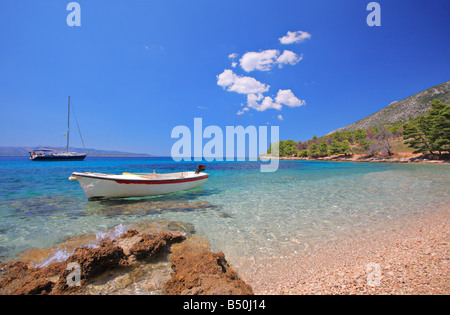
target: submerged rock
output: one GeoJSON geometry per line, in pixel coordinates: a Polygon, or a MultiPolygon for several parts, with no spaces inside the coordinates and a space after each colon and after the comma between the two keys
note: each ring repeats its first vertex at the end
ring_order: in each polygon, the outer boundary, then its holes
{"type": "Polygon", "coordinates": [[[106,201],[102,203],[102,207],[99,211],[104,215],[111,216],[133,214],[143,215],[155,213],[159,213],[165,211],[190,211],[202,209],[206,209],[215,208],[216,206],[208,202],[201,201],[197,202],[169,201],[129,201],[126,203],[122,202],[118,204],[113,204],[115,203],[110,201],[106,201]]]}
{"type": "Polygon", "coordinates": [[[162,220],[155,221],[145,220],[141,220],[128,225],[128,229],[133,229],[138,231],[141,233],[153,233],[162,231],[171,233],[182,234],[188,236],[192,235],[196,233],[194,226],[192,224],[180,221],[162,220]]]}
{"type": "Polygon", "coordinates": [[[112,269],[117,268],[131,267],[136,260],[149,259],[167,246],[184,240],[186,236],[180,235],[176,235],[162,232],[155,234],[140,234],[137,231],[129,230],[121,239],[103,242],[98,248],[88,247],[80,247],[64,262],[55,262],[44,268],[34,267],[31,263],[21,261],[5,264],[0,267],[0,271],[2,275],[0,282],[0,294],[26,295],[33,294],[66,294],[83,293],[82,288],[84,284],[105,272],[112,269]],[[79,286],[70,286],[68,279],[73,270],[71,263],[76,263],[79,268],[80,273],[79,286]],[[124,239],[133,240],[130,242],[123,242],[124,239]]]}
{"type": "MultiPolygon", "coordinates": [[[[44,250],[22,255],[23,260],[0,264],[0,295],[74,294],[252,294],[252,288],[244,283],[226,261],[223,253],[212,253],[206,241],[197,237],[186,238],[187,233],[179,231],[190,231],[194,228],[187,223],[164,221],[153,222],[143,221],[132,225],[139,229],[129,229],[122,232],[123,227],[111,229],[96,235],[86,234],[68,240],[64,243],[67,257],[62,261],[54,261],[44,256],[44,250]],[[74,262],[78,269],[78,281],[75,285],[68,279],[72,279],[74,262]],[[46,262],[39,265],[32,261],[38,257],[46,262]],[[169,227],[177,231],[163,231],[161,227],[169,227]],[[89,243],[80,246],[82,240],[89,243]],[[74,252],[67,254],[69,250],[74,252]]],[[[47,254],[54,253],[57,247],[46,251],[47,254]]]]}
{"type": "Polygon", "coordinates": [[[87,233],[67,239],[63,242],[53,247],[41,249],[32,249],[26,250],[18,255],[19,260],[25,262],[29,262],[38,267],[45,267],[52,263],[65,261],[69,257],[74,254],[75,250],[80,247],[99,247],[103,241],[108,239],[111,240],[119,238],[129,229],[138,231],[143,234],[149,234],[164,232],[189,236],[196,233],[193,225],[189,223],[178,221],[158,220],[160,221],[141,220],[136,222],[125,225],[119,225],[105,231],[97,233],[87,233]]]}

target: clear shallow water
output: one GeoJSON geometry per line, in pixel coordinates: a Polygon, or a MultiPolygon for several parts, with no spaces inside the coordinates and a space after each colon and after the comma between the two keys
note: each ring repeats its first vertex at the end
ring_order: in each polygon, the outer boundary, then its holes
{"type": "Polygon", "coordinates": [[[170,158],[97,158],[89,157],[83,162],[31,162],[23,157],[0,157],[0,259],[10,258],[26,249],[50,247],[72,237],[85,233],[96,233],[118,225],[134,222],[142,219],[157,220],[174,220],[192,223],[198,234],[206,236],[214,251],[223,251],[232,264],[238,267],[249,257],[273,257],[306,250],[314,246],[314,242],[358,231],[375,229],[395,219],[435,209],[449,203],[450,167],[446,165],[427,165],[364,163],[280,161],[280,169],[274,173],[259,173],[260,162],[221,162],[205,163],[211,176],[204,186],[189,191],[163,196],[134,199],[88,202],[77,182],[71,182],[67,179],[73,171],[86,171],[110,173],[133,172],[169,172],[195,169],[197,162],[174,163],[170,158]]]}

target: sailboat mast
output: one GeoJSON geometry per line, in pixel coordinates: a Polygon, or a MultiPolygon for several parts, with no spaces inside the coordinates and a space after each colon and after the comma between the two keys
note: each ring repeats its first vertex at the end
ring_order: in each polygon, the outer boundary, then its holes
{"type": "Polygon", "coordinates": [[[69,151],[69,142],[70,126],[70,96],[68,96],[68,119],[67,136],[67,145],[66,149],[68,153],[69,151]]]}

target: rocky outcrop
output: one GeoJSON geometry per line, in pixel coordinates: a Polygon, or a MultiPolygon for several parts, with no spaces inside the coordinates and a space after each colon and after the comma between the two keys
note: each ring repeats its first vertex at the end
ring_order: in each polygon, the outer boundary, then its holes
{"type": "Polygon", "coordinates": [[[91,279],[111,269],[118,268],[129,267],[136,261],[144,259],[149,259],[165,248],[175,243],[185,240],[185,236],[181,235],[176,235],[163,232],[155,234],[141,234],[134,230],[130,230],[119,239],[106,241],[98,247],[80,247],[64,262],[57,262],[43,268],[34,267],[31,263],[21,262],[15,262],[7,264],[3,264],[0,268],[2,276],[0,283],[0,294],[24,295],[43,294],[75,294],[81,292],[82,285],[91,279]],[[73,262],[77,263],[80,268],[80,286],[69,286],[67,278],[74,268],[67,267],[73,262]]]}
{"type": "MultiPolygon", "coordinates": [[[[95,294],[99,292],[103,294],[126,294],[126,291],[110,290],[102,291],[91,291],[97,280],[111,278],[111,274],[115,272],[122,281],[132,285],[136,275],[147,287],[155,287],[153,280],[142,281],[143,265],[149,265],[163,256],[168,257],[171,264],[166,269],[171,267],[173,272],[169,277],[169,269],[160,285],[161,289],[151,291],[167,294],[252,294],[252,288],[243,282],[227,262],[223,253],[215,253],[211,252],[205,240],[191,236],[186,241],[186,234],[155,230],[163,226],[191,231],[194,229],[190,226],[179,222],[164,223],[141,222],[134,225],[141,230],[130,229],[117,237],[109,238],[102,238],[98,244],[79,246],[73,249],[73,253],[64,261],[60,261],[38,265],[32,262],[31,258],[38,257],[42,258],[44,252],[50,254],[56,249],[40,250],[36,253],[32,251],[22,256],[22,260],[8,263],[0,264],[0,295],[55,295],[78,294],[95,294]],[[79,282],[75,285],[67,279],[72,279],[74,262],[79,269],[79,282]],[[123,278],[128,272],[130,277],[123,278]]],[[[92,241],[92,236],[84,235],[65,242],[73,246],[81,239],[92,241]]],[[[158,275],[153,278],[158,279],[158,275]]]]}
{"type": "Polygon", "coordinates": [[[192,239],[173,246],[170,260],[173,271],[171,279],[165,284],[164,293],[174,295],[249,295],[253,294],[252,288],[239,278],[236,272],[227,262],[222,252],[216,253],[211,252],[205,244],[192,239]]]}

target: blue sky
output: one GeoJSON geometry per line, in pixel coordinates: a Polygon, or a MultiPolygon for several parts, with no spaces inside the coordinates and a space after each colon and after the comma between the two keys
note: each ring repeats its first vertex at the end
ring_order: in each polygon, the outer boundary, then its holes
{"type": "MultiPolygon", "coordinates": [[[[93,148],[145,153],[168,156],[175,140],[170,137],[172,129],[179,124],[193,127],[194,117],[203,117],[203,125],[232,126],[279,126],[281,139],[308,140],[314,135],[320,136],[379,110],[387,105],[450,79],[450,22],[448,16],[450,1],[378,1],[381,7],[381,27],[369,27],[366,22],[368,1],[357,0],[337,1],[264,0],[216,1],[79,0],[81,8],[81,27],[69,27],[66,22],[68,0],[1,0],[0,9],[0,146],[30,146],[43,145],[64,146],[65,139],[67,95],[71,95],[86,145],[93,148]],[[289,33],[302,40],[287,44],[279,40],[289,33]]],[[[75,131],[72,146],[82,146],[75,131]]]]}

